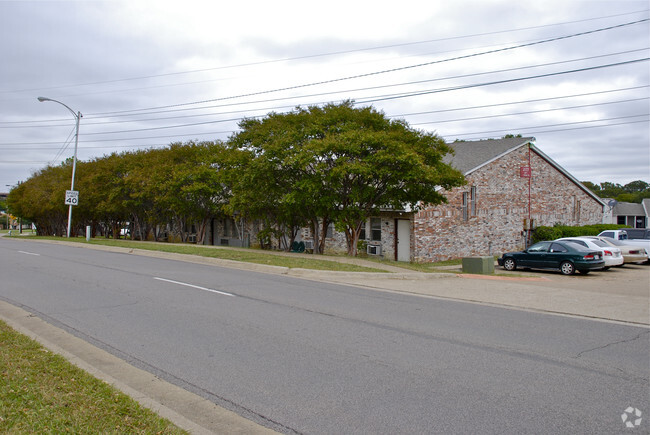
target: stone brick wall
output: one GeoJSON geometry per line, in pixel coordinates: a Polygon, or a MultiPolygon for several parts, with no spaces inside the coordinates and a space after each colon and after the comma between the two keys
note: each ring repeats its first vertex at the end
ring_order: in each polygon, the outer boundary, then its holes
{"type": "Polygon", "coordinates": [[[556,224],[577,225],[601,223],[603,218],[603,205],[588,194],[561,172],[551,165],[533,149],[530,153],[531,178],[521,178],[520,167],[528,166],[529,152],[527,147],[521,147],[466,176],[467,185],[447,192],[448,204],[427,208],[414,215],[414,238],[413,257],[415,261],[426,262],[469,256],[498,255],[506,251],[518,250],[524,247],[525,241],[523,233],[524,219],[529,218],[529,179],[530,183],[530,215],[536,226],[556,224]],[[462,205],[464,192],[467,198],[467,218],[465,219],[462,205]],[[472,213],[472,187],[475,187],[476,212],[472,213]]]}

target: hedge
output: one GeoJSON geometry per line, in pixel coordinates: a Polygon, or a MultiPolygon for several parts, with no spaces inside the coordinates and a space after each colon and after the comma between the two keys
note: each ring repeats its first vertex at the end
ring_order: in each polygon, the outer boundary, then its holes
{"type": "Polygon", "coordinates": [[[564,237],[592,236],[596,235],[605,230],[612,230],[624,228],[630,228],[626,225],[606,224],[595,224],[597,225],[575,226],[571,226],[557,225],[552,227],[546,226],[537,227],[532,234],[532,241],[533,243],[546,240],[553,240],[564,237]]]}

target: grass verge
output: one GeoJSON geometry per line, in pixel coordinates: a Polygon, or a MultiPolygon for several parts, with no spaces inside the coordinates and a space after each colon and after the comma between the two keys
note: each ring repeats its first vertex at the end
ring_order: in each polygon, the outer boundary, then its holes
{"type": "Polygon", "coordinates": [[[279,266],[291,268],[299,268],[319,270],[359,272],[386,272],[385,270],[334,261],[298,254],[292,254],[252,249],[231,248],[215,246],[202,246],[165,243],[145,242],[126,240],[102,239],[91,239],[89,243],[83,238],[77,238],[63,239],[59,237],[44,237],[38,236],[31,239],[66,241],[97,245],[112,246],[134,249],[139,249],[192,255],[268,265],[279,266]]]}
{"type": "Polygon", "coordinates": [[[2,376],[0,383],[0,433],[106,433],[183,434],[187,433],[104,382],[95,378],[67,361],[61,356],[48,351],[35,341],[15,331],[0,320],[0,372],[2,376]]]}

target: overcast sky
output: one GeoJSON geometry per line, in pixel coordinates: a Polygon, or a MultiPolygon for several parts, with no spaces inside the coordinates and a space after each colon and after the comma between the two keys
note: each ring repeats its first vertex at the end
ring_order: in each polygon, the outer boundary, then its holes
{"type": "Polygon", "coordinates": [[[499,138],[509,133],[536,137],[535,145],[581,181],[626,183],[639,179],[650,182],[649,94],[650,15],[648,1],[431,1],[238,1],[0,1],[0,191],[5,191],[49,164],[57,165],[74,154],[74,117],[64,106],[51,102],[38,103],[38,95],[58,100],[81,114],[78,159],[88,160],[115,152],[165,146],[176,141],[228,139],[241,118],[288,111],[294,107],[353,99],[360,106],[371,105],[393,118],[405,119],[412,127],[436,133],[448,141],[499,138]]]}

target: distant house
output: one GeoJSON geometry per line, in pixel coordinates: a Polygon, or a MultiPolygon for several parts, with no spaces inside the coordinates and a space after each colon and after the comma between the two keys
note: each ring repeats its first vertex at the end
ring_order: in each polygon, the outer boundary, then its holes
{"type": "Polygon", "coordinates": [[[633,228],[650,228],[650,199],[645,198],[641,203],[633,203],[609,201],[611,212],[611,223],[623,225],[627,225],[633,228]]]}
{"type": "MultiPolygon", "coordinates": [[[[605,203],[533,144],[533,138],[509,138],[494,140],[456,142],[449,144],[456,154],[446,156],[446,162],[460,170],[465,176],[467,185],[444,192],[448,200],[448,204],[426,207],[416,212],[409,210],[384,210],[367,220],[361,236],[368,254],[401,261],[429,262],[468,256],[499,254],[503,252],[523,248],[531,229],[537,226],[559,224],[576,225],[602,223],[605,203]]],[[[254,223],[242,229],[229,219],[213,222],[211,236],[213,244],[245,246],[256,237],[259,226],[254,223]]],[[[327,250],[345,252],[345,237],[331,228],[327,238],[327,250]]],[[[311,232],[306,229],[301,233],[302,240],[310,247],[311,232]]]]}

